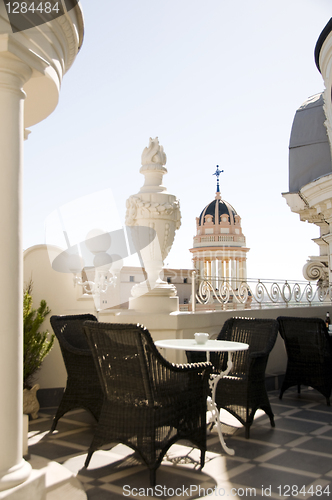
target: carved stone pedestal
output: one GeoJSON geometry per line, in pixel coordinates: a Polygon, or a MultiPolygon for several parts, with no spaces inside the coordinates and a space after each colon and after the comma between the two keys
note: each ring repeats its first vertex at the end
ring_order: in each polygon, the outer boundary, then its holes
{"type": "Polygon", "coordinates": [[[176,230],[180,228],[181,221],[179,202],[175,196],[168,193],[162,184],[163,176],[168,170],[164,167],[166,160],[166,156],[157,138],[150,139],[149,146],[144,149],[142,156],[142,165],[140,172],[145,176],[145,183],[138,194],[130,196],[127,202],[126,226],[138,226],[136,246],[148,278],[143,282],[134,286],[131,293],[133,297],[129,301],[129,308],[137,311],[148,312],[173,312],[179,310],[179,303],[174,285],[168,284],[160,278],[163,267],[163,263],[169,252],[173,243],[176,230]],[[139,227],[147,230],[139,232],[139,227]],[[143,232],[145,241],[141,242],[143,232]]]}

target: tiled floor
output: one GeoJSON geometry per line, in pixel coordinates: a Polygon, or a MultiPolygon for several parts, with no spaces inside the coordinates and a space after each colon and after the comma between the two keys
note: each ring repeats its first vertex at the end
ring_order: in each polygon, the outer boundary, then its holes
{"type": "Polygon", "coordinates": [[[56,433],[48,434],[55,409],[42,409],[37,420],[30,421],[29,438],[29,453],[57,461],[75,473],[84,486],[89,500],[103,500],[146,497],[175,498],[195,498],[207,496],[224,497],[288,498],[293,497],[301,499],[316,498],[327,500],[332,493],[332,407],[327,407],[324,398],[315,391],[309,389],[302,392],[299,397],[295,391],[288,390],[280,402],[277,392],[268,393],[275,416],[276,428],[271,428],[268,418],[260,413],[251,428],[250,440],[245,439],[242,427],[226,413],[224,419],[238,427],[225,426],[227,445],[235,450],[235,456],[226,455],[222,450],[216,431],[209,433],[205,467],[200,471],[198,465],[200,454],[187,443],[180,443],[172,446],[166,458],[157,472],[157,485],[153,492],[149,485],[149,474],[147,468],[141,464],[132,450],[123,445],[117,445],[109,451],[105,450],[97,452],[93,455],[88,469],[82,468],[93,433],[94,421],[88,413],[82,410],[70,412],[59,421],[56,433]]]}

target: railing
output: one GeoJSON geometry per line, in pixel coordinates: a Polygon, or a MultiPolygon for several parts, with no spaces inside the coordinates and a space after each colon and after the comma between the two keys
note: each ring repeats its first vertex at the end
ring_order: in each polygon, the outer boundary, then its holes
{"type": "Polygon", "coordinates": [[[195,241],[196,243],[217,242],[245,242],[245,237],[243,236],[235,235],[228,235],[224,234],[226,235],[213,235],[197,236],[195,237],[195,241]]]}
{"type": "Polygon", "coordinates": [[[203,276],[199,276],[197,272],[193,270],[192,277],[192,311],[195,312],[197,308],[212,309],[231,309],[244,308],[251,309],[275,307],[299,306],[310,305],[325,303],[331,303],[332,299],[332,286],[324,286],[312,282],[306,281],[256,280],[237,280],[203,276]]]}

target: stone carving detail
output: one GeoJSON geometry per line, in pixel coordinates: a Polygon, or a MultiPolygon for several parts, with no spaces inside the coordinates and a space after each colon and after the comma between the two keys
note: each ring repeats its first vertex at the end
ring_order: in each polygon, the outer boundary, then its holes
{"type": "Polygon", "coordinates": [[[141,158],[141,162],[142,166],[154,164],[165,165],[167,159],[162,146],[159,143],[158,136],[154,139],[150,138],[149,141],[149,146],[144,148],[141,158]]]}
{"type": "Polygon", "coordinates": [[[179,201],[176,199],[172,201],[163,203],[154,203],[142,200],[139,195],[132,195],[127,199],[126,204],[127,211],[126,212],[125,224],[128,226],[134,226],[138,224],[138,220],[145,219],[153,220],[164,219],[170,222],[165,224],[165,232],[163,242],[160,242],[163,259],[167,257],[173,242],[174,235],[171,230],[170,224],[175,224],[175,230],[179,229],[181,225],[181,214],[179,201]]]}
{"type": "Polygon", "coordinates": [[[317,280],[320,284],[324,286],[328,286],[329,282],[329,276],[328,267],[322,262],[318,260],[309,260],[303,267],[303,277],[309,281],[317,280]]]}
{"type": "Polygon", "coordinates": [[[126,204],[127,209],[125,223],[129,226],[135,225],[135,222],[138,217],[149,218],[157,218],[161,215],[173,216],[172,218],[176,225],[176,229],[180,229],[181,223],[180,207],[178,199],[173,201],[164,203],[151,202],[142,200],[139,195],[132,195],[127,199],[126,204]]]}

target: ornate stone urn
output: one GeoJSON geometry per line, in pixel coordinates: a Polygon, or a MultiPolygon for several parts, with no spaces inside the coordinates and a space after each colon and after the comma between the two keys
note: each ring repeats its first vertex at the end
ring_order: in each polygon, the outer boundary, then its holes
{"type": "Polygon", "coordinates": [[[129,308],[146,312],[170,312],[178,310],[178,299],[175,286],[164,282],[161,277],[164,261],[172,246],[176,230],[181,226],[181,218],[179,202],[175,196],[168,193],[163,185],[163,175],[167,173],[166,165],[166,156],[157,138],[150,138],[149,145],[143,151],[141,161],[142,165],[140,172],[145,176],[145,182],[138,194],[130,196],[126,203],[127,210],[126,215],[126,225],[132,227],[132,237],[148,278],[143,282],[134,286],[131,292],[133,297],[129,301],[129,308]]]}
{"type": "Polygon", "coordinates": [[[38,413],[40,406],[37,397],[37,392],[40,387],[39,384],[35,384],[31,389],[24,389],[23,392],[23,413],[28,415],[30,414],[32,419],[34,419],[38,418],[38,413]]]}

